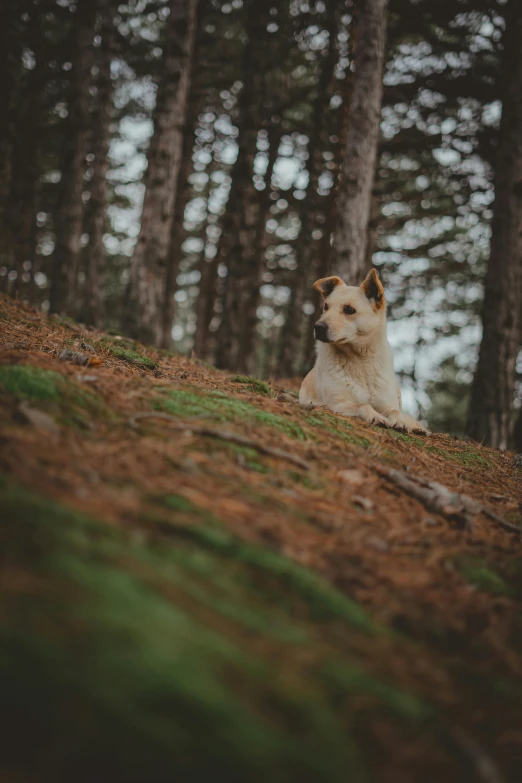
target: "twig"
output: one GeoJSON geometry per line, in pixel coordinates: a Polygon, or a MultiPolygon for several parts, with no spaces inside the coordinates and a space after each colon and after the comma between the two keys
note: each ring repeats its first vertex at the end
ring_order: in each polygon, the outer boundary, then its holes
{"type": "Polygon", "coordinates": [[[409,495],[422,502],[428,510],[453,518],[467,526],[471,526],[476,516],[480,513],[484,514],[506,530],[522,535],[522,528],[507,521],[474,499],[464,494],[452,491],[438,482],[410,474],[406,474],[400,471],[376,466],[376,470],[379,474],[398,486],[409,495]]]}
{"type": "Polygon", "coordinates": [[[470,763],[475,772],[477,780],[482,781],[482,783],[504,783],[504,778],[493,758],[463,729],[455,727],[443,729],[441,732],[445,740],[450,747],[470,763]]]}
{"type": "Polygon", "coordinates": [[[511,523],[501,517],[486,507],[482,507],[482,512],[488,517],[505,529],[511,532],[515,532],[522,535],[522,528],[514,523],[511,523]]]}
{"type": "Polygon", "coordinates": [[[158,412],[150,412],[148,413],[138,413],[129,419],[129,426],[136,428],[136,422],[141,419],[154,417],[170,422],[177,430],[188,430],[195,434],[214,438],[254,449],[261,453],[272,457],[290,462],[306,470],[311,470],[311,465],[299,457],[281,449],[270,447],[228,430],[214,429],[207,427],[196,427],[180,422],[174,417],[164,413],[158,412]]]}

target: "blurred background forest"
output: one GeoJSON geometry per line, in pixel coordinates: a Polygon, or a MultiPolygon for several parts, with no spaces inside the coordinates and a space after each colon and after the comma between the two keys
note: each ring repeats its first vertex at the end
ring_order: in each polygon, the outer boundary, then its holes
{"type": "Polygon", "coordinates": [[[522,446],[520,400],[522,316],[522,4],[514,0],[241,0],[5,0],[0,5],[0,290],[47,310],[164,347],[186,352],[224,368],[265,377],[288,378],[306,373],[313,361],[313,326],[319,304],[311,284],[319,277],[337,273],[356,285],[373,263],[387,288],[391,340],[407,407],[437,429],[469,435],[499,447],[522,446]]]}

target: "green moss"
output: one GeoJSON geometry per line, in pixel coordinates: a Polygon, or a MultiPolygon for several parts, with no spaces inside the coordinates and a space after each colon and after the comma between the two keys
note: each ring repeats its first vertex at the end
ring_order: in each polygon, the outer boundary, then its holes
{"type": "Polygon", "coordinates": [[[334,663],[325,667],[325,674],[335,688],[354,695],[362,693],[375,695],[389,711],[392,715],[421,723],[433,715],[433,711],[430,706],[413,695],[405,692],[379,681],[359,668],[338,663],[334,663]]]}
{"type": "Polygon", "coordinates": [[[251,403],[231,397],[221,392],[213,392],[206,394],[197,393],[188,389],[175,389],[167,391],[162,389],[163,393],[154,403],[155,408],[181,418],[186,418],[211,415],[214,420],[221,422],[229,422],[239,420],[251,424],[261,424],[275,429],[294,439],[306,440],[306,436],[302,428],[286,417],[280,416],[261,410],[251,403]]]}
{"type": "Polygon", "coordinates": [[[318,412],[314,414],[306,417],[306,422],[313,427],[327,432],[347,442],[365,449],[371,445],[371,441],[364,437],[356,435],[353,431],[353,426],[347,421],[340,417],[322,412],[318,412]]]}
{"type": "Polygon", "coordinates": [[[30,400],[38,403],[40,408],[52,415],[65,425],[89,427],[95,419],[109,420],[113,418],[112,413],[101,396],[89,389],[84,388],[79,384],[56,372],[35,367],[22,365],[0,366],[0,387],[18,399],[30,400]]]}
{"type": "Polygon", "coordinates": [[[162,497],[160,502],[167,508],[176,511],[187,513],[193,513],[198,510],[191,501],[181,496],[173,495],[167,495],[162,497]]]}
{"type": "MultiPolygon", "coordinates": [[[[200,780],[216,777],[235,783],[304,780],[364,783],[364,755],[375,753],[375,744],[358,748],[351,733],[355,720],[358,730],[375,716],[382,722],[391,708],[397,720],[418,721],[425,716],[412,697],[366,674],[350,653],[352,635],[378,632],[365,612],[315,576],[278,555],[241,542],[214,528],[176,530],[172,538],[152,536],[140,539],[2,482],[0,486],[0,542],[3,564],[3,596],[0,617],[0,711],[10,772],[22,780],[37,767],[41,779],[56,779],[83,768],[96,778],[110,770],[112,780],[200,780]],[[364,693],[365,713],[346,714],[354,693],[364,693]]],[[[174,510],[192,510],[177,496],[168,496],[174,510]]]]}
{"type": "Polygon", "coordinates": [[[113,356],[127,363],[140,367],[153,370],[157,368],[157,363],[148,357],[133,350],[118,346],[119,347],[112,346],[110,350],[113,356]]]}
{"type": "Polygon", "coordinates": [[[60,395],[59,384],[64,378],[59,373],[27,365],[6,365],[0,366],[0,385],[4,390],[20,399],[49,401],[58,399],[60,395]]]}
{"type": "Polygon", "coordinates": [[[457,558],[455,564],[458,571],[464,580],[481,590],[496,595],[511,595],[511,589],[501,576],[494,571],[481,559],[463,558],[457,558]]]}
{"type": "Polygon", "coordinates": [[[271,387],[265,382],[261,380],[247,376],[238,375],[232,378],[232,382],[245,385],[253,392],[262,395],[267,396],[271,395],[272,391],[271,387]]]}
{"type": "Polygon", "coordinates": [[[461,451],[453,451],[434,446],[427,446],[426,451],[430,453],[438,455],[449,461],[469,467],[484,467],[493,468],[494,466],[492,462],[491,462],[478,452],[471,447],[461,451]]]}
{"type": "Polygon", "coordinates": [[[175,534],[197,540],[199,544],[212,549],[229,558],[243,562],[252,567],[266,571],[281,582],[285,590],[292,589],[307,601],[309,610],[314,618],[320,620],[343,620],[365,632],[375,634],[383,633],[384,629],[376,625],[362,608],[331,587],[321,578],[289,560],[271,551],[252,546],[233,537],[222,529],[211,527],[193,527],[185,529],[176,529],[175,534]]]}
{"type": "Polygon", "coordinates": [[[397,430],[391,429],[386,430],[387,434],[394,439],[405,443],[410,445],[414,445],[422,449],[427,444],[421,437],[417,437],[397,430]]]}
{"type": "Polygon", "coordinates": [[[251,448],[239,446],[233,444],[229,444],[226,451],[238,461],[240,461],[245,467],[258,473],[267,474],[272,472],[272,468],[260,461],[259,455],[257,451],[251,448]]]}

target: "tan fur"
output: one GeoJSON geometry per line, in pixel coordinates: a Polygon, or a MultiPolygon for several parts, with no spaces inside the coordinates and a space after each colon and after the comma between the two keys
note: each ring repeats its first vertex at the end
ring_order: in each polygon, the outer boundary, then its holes
{"type": "Polygon", "coordinates": [[[348,286],[338,277],[323,278],[313,285],[322,295],[326,307],[316,325],[316,335],[322,333],[329,342],[316,341],[317,357],[315,366],[302,383],[299,400],[303,406],[324,406],[341,415],[359,417],[370,423],[401,430],[425,433],[425,428],[414,419],[402,412],[401,395],[394,371],[392,351],[386,336],[386,306],[384,290],[375,269],[373,268],[360,287],[348,286]],[[345,313],[346,306],[353,308],[355,313],[345,313]]]}

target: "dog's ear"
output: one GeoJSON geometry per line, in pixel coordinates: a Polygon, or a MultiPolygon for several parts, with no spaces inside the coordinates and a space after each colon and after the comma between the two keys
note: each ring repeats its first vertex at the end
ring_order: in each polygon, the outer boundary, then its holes
{"type": "Polygon", "coordinates": [[[361,287],[368,299],[374,301],[377,308],[381,308],[384,303],[384,289],[376,271],[374,267],[369,273],[362,284],[361,287]]]}
{"type": "Polygon", "coordinates": [[[336,276],[331,277],[323,278],[316,281],[313,286],[315,290],[321,293],[323,297],[327,297],[331,294],[335,287],[344,283],[340,278],[336,276]]]}

